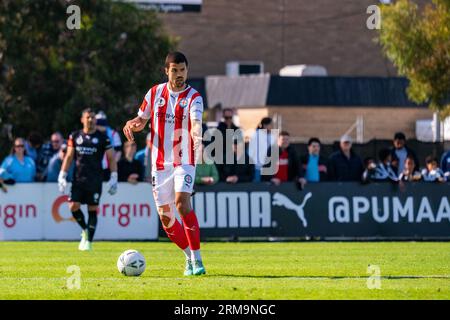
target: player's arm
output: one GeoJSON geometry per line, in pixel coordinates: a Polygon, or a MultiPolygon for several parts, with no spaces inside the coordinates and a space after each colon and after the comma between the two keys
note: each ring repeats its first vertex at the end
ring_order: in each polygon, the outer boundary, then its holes
{"type": "Polygon", "coordinates": [[[151,103],[152,99],[152,91],[155,90],[150,89],[145,96],[143,101],[139,109],[137,116],[133,119],[127,121],[123,129],[123,132],[126,137],[128,141],[134,141],[134,137],[133,132],[138,132],[143,130],[149,119],[151,115],[152,111],[152,107],[151,103]]]}
{"type": "Polygon", "coordinates": [[[192,120],[191,135],[193,141],[194,147],[195,163],[199,163],[202,161],[201,157],[200,146],[202,142],[202,121],[200,120],[192,120]]]}
{"type": "MultiPolygon", "coordinates": [[[[67,176],[70,166],[72,163],[74,157],[75,151],[74,146],[68,146],[66,155],[63,161],[60,172],[58,178],[58,185],[60,192],[65,193],[65,191],[67,184],[67,176]]],[[[72,137],[70,137],[69,140],[69,144],[71,145],[72,143],[71,141],[72,137]]]]}
{"type": "Polygon", "coordinates": [[[202,124],[203,104],[203,100],[201,96],[198,96],[192,103],[190,111],[190,118],[192,126],[191,129],[191,136],[193,141],[194,147],[193,145],[194,151],[195,163],[200,163],[203,159],[200,150],[200,146],[202,142],[202,124]]]}
{"type": "Polygon", "coordinates": [[[109,148],[105,151],[108,162],[109,162],[111,174],[110,176],[110,180],[108,182],[108,193],[112,195],[113,195],[117,192],[118,178],[117,167],[117,163],[114,156],[113,148],[109,148]]]}
{"type": "Polygon", "coordinates": [[[117,172],[117,163],[114,155],[113,148],[112,148],[105,150],[107,158],[110,168],[111,173],[114,172],[118,173],[117,172]]]}
{"type": "Polygon", "coordinates": [[[75,150],[74,148],[69,146],[67,149],[67,152],[62,164],[61,169],[60,171],[63,172],[67,173],[68,172],[73,160],[75,152],[75,150]]]}

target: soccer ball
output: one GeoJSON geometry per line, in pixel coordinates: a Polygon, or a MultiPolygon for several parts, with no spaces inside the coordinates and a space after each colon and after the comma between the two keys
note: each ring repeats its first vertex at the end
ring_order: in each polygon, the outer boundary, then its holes
{"type": "Polygon", "coordinates": [[[117,265],[119,272],[126,276],[139,276],[145,271],[146,265],[145,259],[142,254],[135,250],[127,250],[121,254],[118,258],[117,265]]]}

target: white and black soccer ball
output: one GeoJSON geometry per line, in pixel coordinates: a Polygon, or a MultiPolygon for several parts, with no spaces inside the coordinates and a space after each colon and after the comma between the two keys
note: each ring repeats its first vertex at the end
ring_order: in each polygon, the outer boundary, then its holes
{"type": "Polygon", "coordinates": [[[117,265],[119,272],[126,276],[140,276],[145,270],[146,266],[146,262],[144,256],[136,250],[127,250],[121,254],[118,259],[117,265]]]}

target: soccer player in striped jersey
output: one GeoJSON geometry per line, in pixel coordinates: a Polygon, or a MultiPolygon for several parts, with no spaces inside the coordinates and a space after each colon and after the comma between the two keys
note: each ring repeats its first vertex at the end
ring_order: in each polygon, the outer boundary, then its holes
{"type": "Polygon", "coordinates": [[[203,101],[201,95],[193,88],[186,84],[188,69],[188,62],[185,56],[179,52],[172,52],[167,55],[165,62],[165,72],[168,78],[167,82],[153,86],[147,93],[139,109],[137,117],[127,122],[122,130],[129,141],[134,141],[133,133],[143,130],[145,126],[149,121],[151,140],[152,179],[153,193],[163,227],[170,240],[176,244],[184,252],[186,259],[185,276],[206,274],[200,252],[200,231],[196,215],[191,207],[190,198],[193,188],[195,176],[195,166],[201,155],[199,146],[202,142],[202,123],[203,101]],[[175,217],[175,207],[182,218],[183,227],[175,217]]]}

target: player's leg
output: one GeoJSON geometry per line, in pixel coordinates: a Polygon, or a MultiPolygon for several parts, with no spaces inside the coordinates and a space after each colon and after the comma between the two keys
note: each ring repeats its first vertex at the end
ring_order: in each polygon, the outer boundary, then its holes
{"type": "Polygon", "coordinates": [[[175,187],[175,201],[176,207],[182,219],[186,236],[188,240],[191,251],[191,259],[193,262],[193,274],[198,275],[206,273],[204,268],[200,251],[200,230],[197,218],[195,213],[191,206],[191,195],[193,187],[193,183],[195,174],[195,167],[187,165],[175,167],[175,175],[174,179],[175,187]]]}
{"type": "Polygon", "coordinates": [[[87,251],[91,251],[92,249],[92,244],[94,237],[97,225],[97,220],[98,222],[97,216],[97,212],[98,206],[96,205],[88,205],[88,222],[87,227],[88,225],[87,232],[88,230],[87,236],[88,234],[87,239],[84,250],[87,251]]]}
{"type": "Polygon", "coordinates": [[[78,249],[83,250],[85,246],[87,239],[87,227],[84,215],[81,209],[81,202],[83,198],[82,191],[76,184],[72,184],[71,190],[69,198],[69,208],[74,218],[82,229],[81,238],[78,249]]]}
{"type": "Polygon", "coordinates": [[[175,216],[174,203],[175,195],[174,197],[173,176],[173,170],[168,170],[166,171],[157,171],[152,173],[152,179],[153,193],[158,212],[163,229],[166,233],[169,239],[179,247],[184,253],[186,257],[186,264],[185,275],[192,275],[192,265],[190,261],[191,252],[190,251],[189,244],[182,226],[175,216]]]}
{"type": "Polygon", "coordinates": [[[86,202],[88,206],[88,217],[87,240],[85,243],[84,251],[90,251],[93,249],[92,246],[93,241],[97,225],[97,213],[98,205],[100,200],[102,189],[101,183],[100,185],[95,186],[90,190],[86,190],[86,202]]]}

